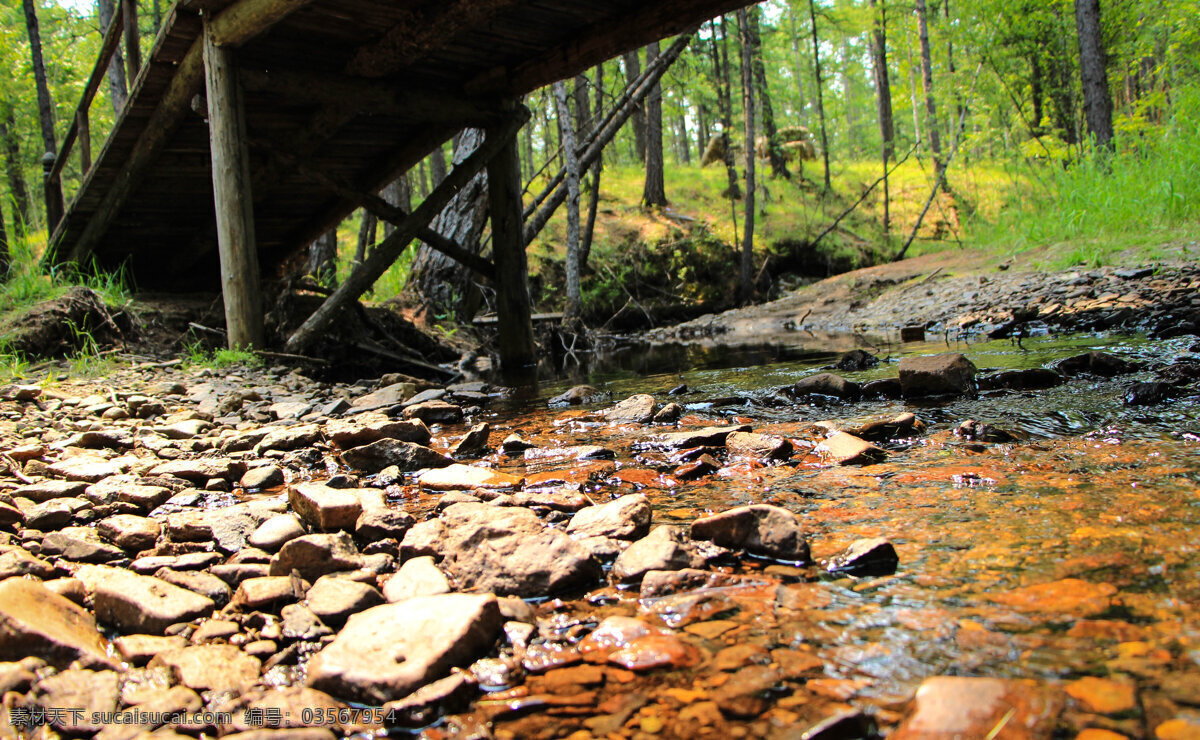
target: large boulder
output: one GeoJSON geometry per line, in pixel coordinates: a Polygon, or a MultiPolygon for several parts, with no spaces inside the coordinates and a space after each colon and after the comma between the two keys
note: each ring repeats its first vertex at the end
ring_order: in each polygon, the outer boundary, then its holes
{"type": "Polygon", "coordinates": [[[499,634],[504,620],[495,595],[443,594],[377,606],[352,616],[336,638],[308,663],[307,685],[338,697],[377,705],[406,696],[423,685],[446,675],[452,667],[465,665],[490,648],[499,634]]]}
{"type": "Polygon", "coordinates": [[[439,518],[417,524],[406,535],[402,543],[402,554],[405,558],[429,554],[440,559],[440,567],[463,591],[477,591],[526,597],[542,597],[594,582],[601,577],[601,570],[588,549],[561,531],[547,528],[531,510],[514,507],[499,507],[477,503],[458,503],[448,507],[439,518]]]}
{"type": "Polygon", "coordinates": [[[15,661],[31,656],[42,658],[52,665],[63,667],[78,659],[84,665],[110,666],[114,663],[107,655],[105,642],[92,616],[81,607],[36,582],[13,576],[0,583],[0,660],[15,661]]]}
{"type": "Polygon", "coordinates": [[[899,365],[899,379],[903,397],[908,398],[949,395],[960,395],[973,391],[976,368],[970,360],[960,353],[943,353],[938,355],[907,357],[903,358],[899,365]]]}
{"type": "Polygon", "coordinates": [[[792,561],[809,561],[809,548],[799,521],[790,511],[776,506],[761,504],[741,507],[697,520],[691,524],[691,538],[710,541],[723,547],[744,550],[751,554],[792,561]]]}

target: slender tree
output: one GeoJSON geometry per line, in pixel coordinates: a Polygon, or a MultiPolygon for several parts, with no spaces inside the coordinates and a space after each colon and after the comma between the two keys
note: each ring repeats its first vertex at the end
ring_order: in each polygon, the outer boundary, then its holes
{"type": "Polygon", "coordinates": [[[13,231],[19,233],[25,231],[31,222],[29,192],[21,164],[21,156],[12,107],[6,107],[3,118],[0,122],[0,136],[4,149],[6,174],[13,206],[13,231]]]}
{"type": "Polygon", "coordinates": [[[743,304],[750,303],[754,292],[753,269],[753,248],[755,185],[755,159],[754,152],[755,130],[755,115],[754,84],[751,55],[752,46],[750,26],[746,9],[742,8],[737,11],[742,53],[741,59],[744,117],[744,126],[746,145],[746,165],[745,170],[746,188],[742,246],[740,266],[741,278],[741,300],[743,304]]]}
{"type": "MultiPolygon", "coordinates": [[[[639,162],[644,162],[646,155],[646,127],[645,116],[643,107],[639,106],[632,115],[632,127],[634,134],[635,155],[639,162]]],[[[623,54],[624,66],[627,86],[631,86],[641,73],[640,59],[638,49],[623,54]]]]}
{"type": "Polygon", "coordinates": [[[883,179],[883,230],[886,235],[890,228],[890,198],[888,178],[889,160],[894,154],[894,125],[887,57],[886,24],[886,0],[868,0],[874,14],[871,38],[871,47],[876,95],[878,125],[880,130],[883,179]]]}
{"type": "Polygon", "coordinates": [[[376,240],[377,228],[377,219],[375,215],[363,208],[354,259],[355,264],[362,264],[366,259],[369,248],[374,245],[376,240]]]}
{"type": "Polygon", "coordinates": [[[1106,69],[1105,50],[1101,32],[1099,0],[1075,0],[1074,4],[1079,47],[1079,53],[1084,102],[1088,130],[1098,148],[1112,149],[1114,134],[1112,120],[1112,106],[1106,69]]]}
{"type": "Polygon", "coordinates": [[[930,44],[928,29],[926,0],[916,0],[921,62],[922,80],[925,97],[926,123],[931,151],[935,165],[935,177],[941,181],[944,167],[934,90],[930,44]]]}
{"type": "Polygon", "coordinates": [[[567,206],[566,257],[566,304],[564,314],[564,326],[571,326],[577,322],[582,311],[580,280],[580,212],[579,208],[580,192],[580,170],[575,132],[568,106],[566,87],[562,81],[553,83],[553,94],[563,140],[563,151],[566,164],[566,184],[568,189],[567,206]]]}
{"type": "MultiPolygon", "coordinates": [[[[127,84],[123,54],[119,43],[115,48],[107,70],[110,93],[110,99],[115,113],[119,114],[123,107],[127,98],[127,84]]],[[[115,9],[114,0],[97,0],[97,10],[102,36],[106,33],[115,16],[115,9]]]]}
{"type": "Polygon", "coordinates": [[[793,3],[786,3],[791,41],[793,74],[797,103],[798,112],[805,113],[808,107],[804,92],[804,66],[802,60],[802,39],[796,19],[796,13],[793,3]]]}
{"type": "Polygon", "coordinates": [[[337,250],[337,232],[335,227],[320,236],[310,245],[307,273],[315,279],[318,285],[332,288],[337,286],[336,266],[337,250]]]}
{"type": "MultiPolygon", "coordinates": [[[[398,177],[387,186],[381,194],[385,201],[391,205],[398,207],[406,212],[410,212],[412,205],[412,189],[407,171],[398,177]]],[[[394,223],[384,222],[384,237],[390,236],[395,230],[394,223]]]]}
{"type": "Polygon", "coordinates": [[[722,15],[720,25],[715,21],[710,22],[712,43],[711,54],[718,95],[718,103],[721,120],[720,145],[722,152],[722,159],[726,169],[728,185],[725,193],[732,201],[741,197],[741,192],[734,163],[730,133],[732,126],[731,80],[726,47],[725,20],[722,15]],[[717,30],[721,30],[719,38],[717,30]]]}
{"type": "MultiPolygon", "coordinates": [[[[645,177],[642,201],[643,207],[663,207],[667,205],[665,190],[662,121],[662,93],[661,84],[655,83],[645,101],[645,177]]],[[[653,64],[660,54],[659,41],[646,46],[646,55],[647,65],[653,64]]]]}
{"type": "Polygon", "coordinates": [[[750,49],[751,64],[756,88],[755,92],[759,104],[758,109],[766,142],[767,156],[773,177],[790,179],[791,174],[788,170],[779,138],[764,62],[759,18],[760,10],[756,5],[748,13],[748,28],[747,37],[750,49]]]}
{"type": "Polygon", "coordinates": [[[54,130],[53,104],[48,85],[42,50],[38,20],[34,0],[23,0],[23,6],[30,47],[31,58],[37,91],[39,118],[45,151],[52,154],[58,154],[54,130]]]}
{"type": "MultiPolygon", "coordinates": [[[[598,206],[600,195],[601,174],[603,167],[603,156],[597,156],[591,168],[591,179],[589,187],[589,196],[587,220],[581,239],[579,262],[581,273],[587,268],[598,212],[598,206]]],[[[596,66],[594,73],[595,79],[594,102],[595,118],[597,122],[601,119],[604,105],[604,67],[602,62],[596,66]]]]}
{"type": "Polygon", "coordinates": [[[0,282],[6,281],[11,268],[11,256],[8,232],[4,218],[3,209],[0,207],[0,282]]]}
{"type": "MultiPolygon", "coordinates": [[[[447,169],[443,147],[438,146],[428,156],[432,178],[431,189],[437,187],[445,178],[447,173],[447,169]]],[[[455,136],[455,145],[457,148],[458,135],[455,136]]]]}
{"type": "Polygon", "coordinates": [[[832,192],[829,158],[829,151],[826,119],[824,110],[822,72],[817,17],[814,0],[809,0],[815,80],[816,96],[824,171],[824,192],[832,192]]]}

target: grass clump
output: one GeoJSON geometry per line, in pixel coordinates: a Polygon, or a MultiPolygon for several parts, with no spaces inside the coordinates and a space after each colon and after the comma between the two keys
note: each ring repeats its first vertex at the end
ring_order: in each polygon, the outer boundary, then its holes
{"type": "Polygon", "coordinates": [[[206,367],[212,369],[223,369],[236,366],[256,368],[265,365],[264,360],[257,354],[251,350],[237,350],[225,348],[208,348],[201,341],[197,340],[184,346],[182,358],[184,366],[193,368],[200,367],[206,367]]]}

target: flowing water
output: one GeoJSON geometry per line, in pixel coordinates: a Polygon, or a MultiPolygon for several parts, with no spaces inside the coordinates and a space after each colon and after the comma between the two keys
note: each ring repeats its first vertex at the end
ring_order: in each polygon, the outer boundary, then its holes
{"type": "Polygon", "coordinates": [[[989,392],[948,402],[865,401],[852,404],[798,404],[777,391],[837,360],[842,350],[873,343],[865,338],[740,348],[628,348],[586,375],[524,389],[490,411],[496,440],[514,431],[542,446],[602,445],[615,451],[615,459],[527,466],[519,457],[491,456],[491,464],[527,478],[527,487],[575,486],[597,503],[635,490],[649,496],[656,523],[686,524],[703,515],[750,503],[774,503],[798,514],[808,530],[815,567],[741,558],[725,561],[716,570],[758,577],[757,586],[724,590],[714,606],[665,615],[634,589],[608,587],[537,605],[541,624],[561,626],[563,650],[606,615],[636,616],[672,630],[700,656],[663,669],[634,673],[606,667],[604,675],[573,683],[567,667],[494,685],[495,694],[426,734],[455,734],[488,719],[498,738],[647,734],[799,737],[797,730],[850,707],[869,711],[885,732],[906,715],[913,691],[926,677],[949,674],[1029,679],[1067,688],[1066,709],[1056,723],[1064,738],[1090,727],[1140,737],[1196,737],[1171,731],[1200,731],[1200,404],[1196,395],[1154,406],[1125,406],[1122,397],[1133,383],[1151,377],[1149,368],[1187,355],[1188,340],[1154,341],[1133,337],[1074,336],[965,344],[920,343],[874,348],[887,360],[867,371],[840,373],[856,382],[895,375],[899,356],[961,350],[983,371],[1040,367],[1087,350],[1104,350],[1143,363],[1147,370],[1113,379],[1080,376],[1050,390],[989,392]],[[782,464],[723,458],[717,472],[689,482],[672,474],[679,461],[635,443],[661,429],[603,423],[593,412],[610,404],[550,409],[547,400],[582,379],[619,400],[637,392],[679,402],[688,410],[678,427],[749,422],[755,431],[791,439],[797,452],[782,464]],[[929,426],[923,433],[885,443],[887,460],[864,466],[833,466],[811,452],[821,435],[812,422],[860,420],[911,411],[929,426]],[[819,566],[854,540],[885,536],[899,551],[899,569],[893,576],[833,577],[819,566]],[[737,671],[761,662],[782,667],[784,679],[764,692],[744,716],[710,701],[737,671]],[[1015,443],[980,443],[958,438],[953,429],[971,418],[1014,432],[1015,443]]]}

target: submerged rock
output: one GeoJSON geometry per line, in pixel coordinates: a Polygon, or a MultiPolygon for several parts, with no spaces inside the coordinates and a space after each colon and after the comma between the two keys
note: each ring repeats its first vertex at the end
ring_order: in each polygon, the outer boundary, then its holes
{"type": "Polygon", "coordinates": [[[1098,351],[1093,351],[1073,356],[1059,361],[1054,367],[1062,374],[1068,376],[1074,376],[1085,373],[1107,377],[1131,373],[1139,368],[1136,364],[1109,353],[1098,351]]]}
{"type": "Polygon", "coordinates": [[[1018,737],[1030,740],[1048,739],[1054,736],[1057,719],[1064,706],[1061,690],[1029,682],[991,678],[973,678],[940,676],[926,679],[917,690],[914,711],[890,737],[894,740],[948,740],[970,737],[1018,737]],[[1013,727],[1013,733],[994,734],[997,727],[1013,727]]]}
{"type": "Polygon", "coordinates": [[[336,638],[309,662],[306,684],[338,697],[377,705],[407,696],[421,686],[445,675],[451,667],[465,665],[491,646],[500,632],[504,620],[494,595],[447,594],[406,600],[400,603],[380,605],[352,616],[336,638]]]}
{"type": "Polygon", "coordinates": [[[858,576],[883,576],[895,573],[899,562],[894,546],[885,538],[858,539],[845,550],[831,558],[827,566],[829,572],[858,576]]]}

